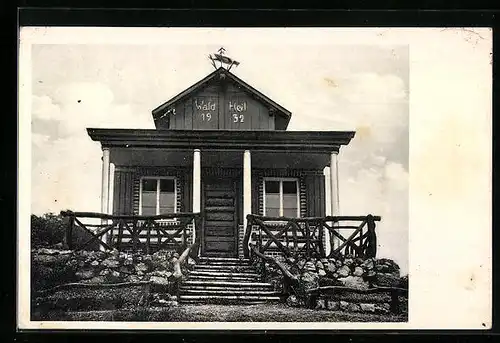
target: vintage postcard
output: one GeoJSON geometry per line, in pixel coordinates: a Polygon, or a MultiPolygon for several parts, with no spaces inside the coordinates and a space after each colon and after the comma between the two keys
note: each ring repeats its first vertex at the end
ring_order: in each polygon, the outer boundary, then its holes
{"type": "Polygon", "coordinates": [[[487,329],[491,327],[491,77],[492,32],[488,29],[203,28],[164,28],[22,27],[20,31],[19,74],[19,129],[18,328],[57,329],[100,328],[175,329],[428,329],[446,328],[487,329]]]}

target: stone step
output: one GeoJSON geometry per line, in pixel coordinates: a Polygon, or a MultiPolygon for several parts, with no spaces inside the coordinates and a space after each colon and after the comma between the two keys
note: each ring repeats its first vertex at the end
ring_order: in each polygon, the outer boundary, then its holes
{"type": "Polygon", "coordinates": [[[209,287],[213,286],[214,287],[241,287],[239,286],[248,287],[255,287],[274,288],[270,283],[260,282],[252,282],[230,281],[222,281],[200,280],[190,280],[188,279],[182,283],[182,287],[198,286],[209,287]]]}
{"type": "Polygon", "coordinates": [[[212,268],[254,268],[254,266],[250,264],[246,264],[233,262],[225,263],[220,262],[216,262],[214,263],[198,263],[197,266],[212,268]]]}
{"type": "Polygon", "coordinates": [[[185,299],[178,302],[187,305],[200,305],[204,304],[225,305],[245,305],[243,306],[259,305],[271,303],[277,303],[281,301],[275,300],[255,300],[233,299],[213,299],[205,300],[207,299],[202,300],[198,299],[185,299]]]}
{"type": "Polygon", "coordinates": [[[202,290],[217,291],[224,291],[228,292],[233,291],[259,291],[259,292],[263,291],[265,292],[273,290],[273,287],[265,286],[244,286],[240,285],[236,286],[216,286],[210,285],[206,286],[202,285],[189,285],[185,286],[181,286],[179,290],[197,290],[204,291],[202,290]]]}
{"type": "Polygon", "coordinates": [[[188,280],[197,280],[202,281],[206,280],[223,281],[229,281],[248,282],[259,281],[259,277],[243,277],[223,276],[202,276],[196,275],[198,276],[188,276],[188,280]]]}
{"type": "Polygon", "coordinates": [[[222,288],[216,289],[188,289],[180,288],[180,295],[187,295],[243,295],[274,296],[279,296],[279,293],[272,290],[253,290],[231,289],[226,289],[222,288]]]}
{"type": "Polygon", "coordinates": [[[194,270],[198,270],[217,271],[237,271],[235,272],[244,271],[251,271],[255,272],[255,268],[252,266],[248,266],[242,265],[244,266],[238,265],[227,266],[217,265],[202,265],[198,264],[194,266],[194,270]]]}
{"type": "Polygon", "coordinates": [[[199,258],[200,262],[208,262],[210,263],[223,262],[227,263],[234,262],[249,264],[251,260],[247,259],[242,259],[235,257],[226,257],[208,256],[203,256],[199,258]]]}
{"type": "Polygon", "coordinates": [[[212,271],[198,270],[194,270],[189,272],[189,276],[206,276],[221,277],[225,276],[232,277],[247,277],[251,278],[260,277],[260,274],[253,272],[239,272],[217,271],[212,271]]]}
{"type": "Polygon", "coordinates": [[[281,298],[277,296],[264,296],[242,295],[184,295],[180,295],[179,300],[181,303],[185,303],[189,302],[194,303],[227,303],[225,304],[234,303],[244,303],[253,302],[260,303],[277,302],[281,301],[281,298]]]}

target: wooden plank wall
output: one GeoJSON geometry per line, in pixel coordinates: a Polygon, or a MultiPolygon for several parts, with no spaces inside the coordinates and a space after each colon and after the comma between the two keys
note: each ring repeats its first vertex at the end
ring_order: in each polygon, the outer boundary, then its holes
{"type": "MultiPolygon", "coordinates": [[[[269,114],[268,108],[263,104],[255,99],[247,93],[231,85],[227,86],[223,92],[218,85],[210,85],[194,94],[185,100],[175,105],[175,113],[169,114],[169,129],[202,130],[211,130],[215,129],[226,130],[275,130],[275,120],[274,116],[269,114]],[[200,112],[195,109],[193,103],[196,99],[199,101],[203,100],[206,102],[211,101],[216,104],[215,112],[209,111],[213,118],[209,121],[203,121],[194,115],[199,116],[200,112]],[[244,115],[244,121],[235,123],[232,116],[234,111],[230,111],[229,106],[230,101],[234,104],[241,104],[246,101],[246,111],[236,113],[244,115]]],[[[204,113],[208,111],[201,111],[204,113]]]]}
{"type": "Polygon", "coordinates": [[[117,215],[120,214],[132,214],[133,197],[132,190],[133,190],[134,170],[126,169],[115,169],[114,180],[113,208],[113,214],[117,215]]]}

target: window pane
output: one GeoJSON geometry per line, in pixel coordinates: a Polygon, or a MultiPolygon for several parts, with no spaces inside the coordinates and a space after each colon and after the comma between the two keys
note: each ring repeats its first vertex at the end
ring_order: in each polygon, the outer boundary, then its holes
{"type": "Polygon", "coordinates": [[[279,210],[280,205],[279,194],[266,194],[266,208],[278,208],[279,210]]]}
{"type": "Polygon", "coordinates": [[[278,193],[279,195],[279,181],[266,181],[265,184],[265,190],[266,194],[273,193],[278,193]]]}
{"type": "Polygon", "coordinates": [[[297,209],[297,197],[294,193],[294,195],[290,195],[284,194],[283,197],[283,208],[286,209],[297,209]]]}
{"type": "Polygon", "coordinates": [[[160,179],[160,191],[163,192],[168,192],[173,193],[174,191],[174,180],[172,179],[160,179]]]}
{"type": "Polygon", "coordinates": [[[164,192],[160,193],[160,212],[161,214],[166,213],[174,213],[175,205],[175,194],[173,193],[169,193],[164,192]]]}
{"type": "Polygon", "coordinates": [[[156,207],[144,207],[143,205],[142,210],[142,215],[148,216],[149,215],[156,215],[156,207]]]}
{"type": "Polygon", "coordinates": [[[283,194],[297,194],[297,182],[295,181],[283,181],[283,194]]]}
{"type": "Polygon", "coordinates": [[[156,191],[157,189],[157,180],[155,179],[143,179],[142,182],[143,182],[142,186],[142,190],[145,191],[156,191]]]}
{"type": "Polygon", "coordinates": [[[289,217],[293,218],[297,217],[297,210],[296,208],[294,209],[284,209],[283,212],[283,216],[285,217],[289,217]]]}
{"type": "Polygon", "coordinates": [[[141,213],[144,215],[155,215],[156,213],[156,191],[152,192],[148,191],[143,191],[142,194],[142,209],[141,213]]]}
{"type": "Polygon", "coordinates": [[[266,216],[275,217],[279,217],[279,209],[277,208],[266,208],[266,212],[265,214],[266,216]]]}

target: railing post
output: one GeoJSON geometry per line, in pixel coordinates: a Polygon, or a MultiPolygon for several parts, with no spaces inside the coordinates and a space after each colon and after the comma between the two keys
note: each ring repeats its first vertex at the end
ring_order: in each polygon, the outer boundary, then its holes
{"type": "Polygon", "coordinates": [[[118,225],[118,230],[117,245],[117,249],[120,250],[121,250],[122,244],[123,235],[124,225],[124,220],[122,219],[120,219],[118,225]]]}
{"type": "Polygon", "coordinates": [[[133,253],[136,253],[137,251],[137,244],[138,236],[137,231],[138,233],[137,225],[138,221],[134,219],[133,224],[132,236],[133,248],[132,246],[133,253]]]}
{"type": "Polygon", "coordinates": [[[372,215],[368,215],[367,218],[367,225],[368,235],[367,239],[368,241],[368,245],[366,253],[367,257],[372,258],[376,257],[377,247],[377,240],[376,236],[375,227],[376,226],[375,221],[372,215]]]}
{"type": "Polygon", "coordinates": [[[72,236],[74,225],[74,216],[72,215],[70,215],[68,219],[68,227],[66,231],[66,243],[68,247],[69,250],[72,250],[73,248],[72,236]]]}
{"type": "Polygon", "coordinates": [[[307,222],[305,226],[306,242],[306,254],[307,258],[310,258],[310,229],[308,224],[307,222]]]}
{"type": "Polygon", "coordinates": [[[151,232],[151,228],[152,222],[153,220],[147,222],[147,231],[146,248],[146,254],[150,254],[150,248],[151,232]]]}
{"type": "Polygon", "coordinates": [[[186,231],[187,223],[188,222],[184,223],[183,227],[182,240],[182,244],[183,250],[187,248],[187,235],[186,231]]]}

